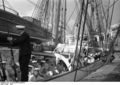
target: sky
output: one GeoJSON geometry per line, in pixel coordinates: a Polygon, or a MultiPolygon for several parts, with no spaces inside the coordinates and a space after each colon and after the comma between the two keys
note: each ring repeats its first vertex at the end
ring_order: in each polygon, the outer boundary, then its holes
{"type": "MultiPolygon", "coordinates": [[[[8,0],[12,7],[18,12],[19,12],[20,16],[31,16],[34,8],[34,5],[33,4],[28,1],[30,0],[8,0]]],[[[36,2],[38,0],[32,0],[30,1],[36,2]]]]}
{"type": "MultiPolygon", "coordinates": [[[[34,8],[34,5],[33,4],[29,2],[29,0],[7,0],[16,11],[19,12],[20,16],[31,16],[34,8]]],[[[113,16],[113,19],[112,24],[114,24],[120,22],[120,9],[119,11],[120,7],[120,1],[116,4],[113,16]]],[[[67,0],[67,18],[70,16],[74,9],[75,5],[74,0],[67,0]]],[[[71,24],[72,26],[75,21],[75,13],[71,18],[71,20],[69,22],[70,26],[71,24]]],[[[31,1],[35,3],[38,1],[36,0],[31,0],[31,1]]],[[[106,3],[109,1],[107,0],[102,0],[106,3]]],[[[110,0],[112,1],[114,0],[110,0]]]]}

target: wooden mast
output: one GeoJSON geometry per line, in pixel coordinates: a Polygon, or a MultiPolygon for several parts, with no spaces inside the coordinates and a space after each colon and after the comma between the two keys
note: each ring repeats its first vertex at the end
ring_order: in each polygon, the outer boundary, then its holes
{"type": "Polygon", "coordinates": [[[55,38],[54,37],[55,41],[55,45],[59,44],[58,43],[58,31],[59,27],[60,15],[60,8],[61,0],[55,0],[55,5],[56,3],[55,9],[56,7],[55,12],[55,18],[54,22],[55,20],[53,30],[54,34],[53,34],[55,38]]]}
{"type": "Polygon", "coordinates": [[[64,25],[63,36],[63,40],[64,44],[65,42],[66,36],[65,38],[66,34],[65,32],[66,28],[66,17],[67,5],[66,0],[64,0],[65,5],[64,8],[64,25]]]}

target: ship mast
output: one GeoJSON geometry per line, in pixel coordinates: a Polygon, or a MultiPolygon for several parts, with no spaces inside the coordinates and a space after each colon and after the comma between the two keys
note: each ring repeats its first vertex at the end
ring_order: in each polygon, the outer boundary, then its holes
{"type": "Polygon", "coordinates": [[[59,44],[58,43],[58,33],[59,29],[58,31],[59,27],[60,17],[60,10],[61,0],[55,0],[55,5],[56,3],[55,8],[55,16],[54,20],[55,18],[54,22],[55,20],[53,30],[54,33],[55,45],[59,44]]]}
{"type": "Polygon", "coordinates": [[[61,0],[63,1],[59,0],[38,0],[38,1],[35,8],[33,13],[32,16],[36,19],[40,21],[42,23],[40,23],[42,27],[43,27],[51,32],[52,32],[53,41],[55,44],[56,45],[59,43],[64,43],[65,41],[65,37],[66,21],[66,0],[61,0]]]}

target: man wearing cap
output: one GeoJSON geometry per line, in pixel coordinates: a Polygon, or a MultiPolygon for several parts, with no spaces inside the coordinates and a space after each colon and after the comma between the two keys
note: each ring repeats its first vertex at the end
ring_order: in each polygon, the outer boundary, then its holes
{"type": "Polygon", "coordinates": [[[16,26],[16,27],[18,31],[19,33],[20,31],[20,37],[16,39],[11,38],[13,37],[8,37],[7,40],[11,42],[12,42],[12,46],[18,46],[19,48],[19,61],[21,73],[21,81],[28,81],[28,66],[30,59],[31,55],[31,51],[30,38],[27,32],[25,32],[25,26],[16,26]]]}

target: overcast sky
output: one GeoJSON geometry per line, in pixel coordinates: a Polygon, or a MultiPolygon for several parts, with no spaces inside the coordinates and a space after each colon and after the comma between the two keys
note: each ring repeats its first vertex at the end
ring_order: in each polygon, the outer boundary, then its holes
{"type": "MultiPolygon", "coordinates": [[[[18,11],[21,16],[31,16],[32,12],[34,8],[34,5],[33,4],[29,2],[29,0],[8,0],[9,2],[16,11],[18,11]]],[[[35,3],[37,0],[30,0],[32,1],[35,3]]]]}
{"type": "MultiPolygon", "coordinates": [[[[18,11],[21,16],[31,16],[34,8],[34,5],[29,2],[29,0],[7,0],[16,11],[18,11]]],[[[120,1],[116,4],[113,17],[113,21],[112,24],[117,23],[120,21],[120,9],[119,11],[120,7],[120,1]]],[[[71,14],[75,6],[74,0],[67,0],[67,16],[68,18],[71,14]]],[[[74,15],[70,21],[70,25],[72,23],[74,23],[75,19],[75,17],[74,15]]],[[[37,0],[30,0],[33,1],[35,4],[37,0]]],[[[106,2],[105,3],[109,0],[102,0],[106,2]]],[[[110,0],[112,1],[114,0],[110,0]]]]}

